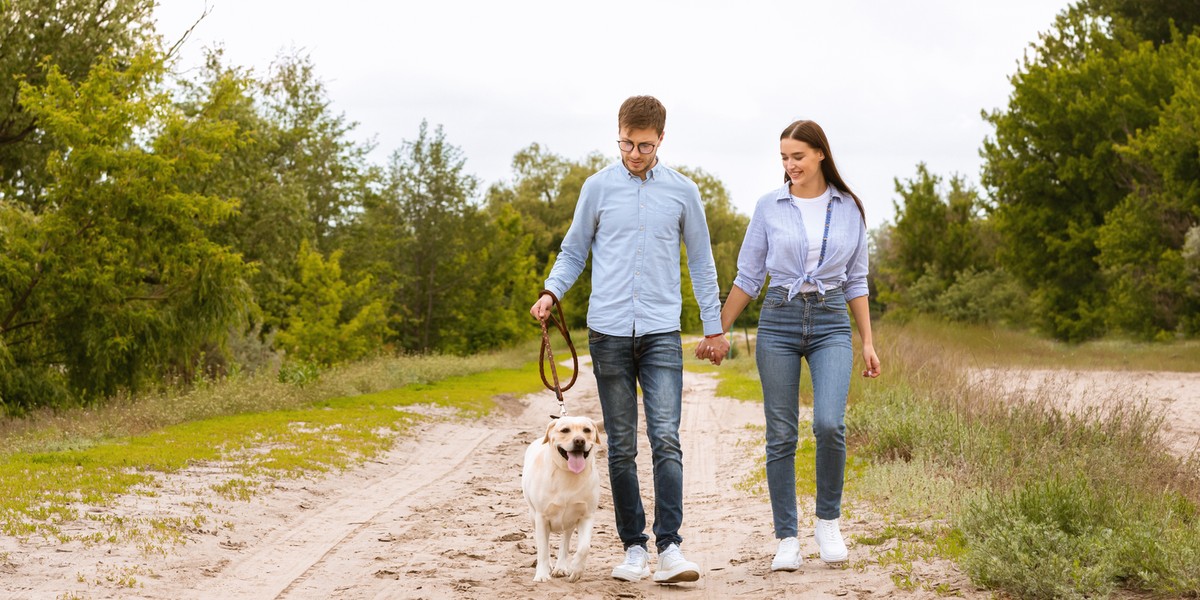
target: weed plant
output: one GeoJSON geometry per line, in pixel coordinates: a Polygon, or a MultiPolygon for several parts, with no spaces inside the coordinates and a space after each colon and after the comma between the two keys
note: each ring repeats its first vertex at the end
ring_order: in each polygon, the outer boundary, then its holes
{"type": "MultiPolygon", "coordinates": [[[[1197,517],[1200,483],[1196,460],[1172,454],[1161,434],[1162,414],[1124,396],[1090,398],[1089,407],[1067,411],[1058,390],[1049,385],[1028,398],[1009,397],[1001,380],[971,380],[978,366],[996,366],[976,344],[922,324],[878,328],[886,374],[879,385],[861,386],[847,420],[852,447],[878,462],[870,477],[879,497],[903,497],[891,510],[913,511],[914,518],[945,512],[962,537],[966,548],[959,560],[974,582],[1022,598],[1102,597],[1120,589],[1175,595],[1200,595],[1200,521],[1197,517]]],[[[1043,354],[1041,368],[1084,363],[1107,365],[1108,344],[1073,349],[1058,363],[1054,354],[1043,354]]],[[[1170,358],[1179,348],[1164,346],[1146,350],[1159,364],[1196,371],[1195,356],[1170,358]]],[[[1037,347],[1040,341],[1004,331],[1009,348],[1037,347]]],[[[1154,364],[1132,354],[1123,358],[1121,365],[1154,364]]]]}
{"type": "Polygon", "coordinates": [[[20,538],[34,536],[63,542],[76,539],[87,543],[137,541],[154,550],[178,537],[167,523],[100,523],[108,534],[74,539],[59,527],[80,518],[83,506],[105,505],[117,496],[145,489],[150,494],[157,474],[174,472],[200,461],[225,461],[239,477],[214,487],[214,491],[230,499],[249,499],[267,477],[292,477],[355,465],[389,448],[397,434],[422,417],[403,408],[416,404],[436,404],[475,414],[489,411],[497,394],[534,392],[541,387],[530,346],[508,351],[470,357],[438,356],[410,356],[375,359],[330,370],[303,385],[289,384],[267,374],[233,378],[151,396],[119,399],[104,406],[53,413],[45,412],[3,422],[0,437],[5,443],[0,454],[0,533],[20,538]]]}

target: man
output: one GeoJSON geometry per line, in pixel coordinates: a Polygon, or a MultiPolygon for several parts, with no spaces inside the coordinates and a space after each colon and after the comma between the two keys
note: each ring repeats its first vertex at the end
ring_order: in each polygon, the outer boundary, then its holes
{"type": "Polygon", "coordinates": [[[608,462],[616,525],[626,552],[625,561],[613,568],[612,577],[635,582],[649,575],[645,517],[636,469],[638,411],[637,388],[640,383],[652,453],[655,507],[654,530],[658,559],[653,581],[666,584],[698,580],[700,568],[681,554],[679,529],[682,522],[682,453],[679,438],[682,386],[680,243],[686,246],[693,285],[712,358],[722,359],[729,346],[721,327],[717,278],[703,206],[696,183],[660,163],[656,153],[664,137],[665,107],[654,97],[636,95],[623,102],[618,114],[620,162],[591,175],[583,185],[572,222],[540,298],[529,310],[534,317],[545,320],[555,298],[562,298],[584,268],[590,250],[593,256],[592,287],[588,313],[589,343],[608,441],[608,462]]]}

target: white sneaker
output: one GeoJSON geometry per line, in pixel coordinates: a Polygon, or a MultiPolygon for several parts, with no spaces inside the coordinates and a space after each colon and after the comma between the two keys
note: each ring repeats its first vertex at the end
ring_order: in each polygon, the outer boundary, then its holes
{"type": "Polygon", "coordinates": [[[839,564],[845,562],[848,557],[848,552],[841,534],[838,519],[829,520],[817,519],[814,535],[820,550],[820,558],[827,564],[839,564]]]}
{"type": "Polygon", "coordinates": [[[629,547],[626,551],[625,561],[613,568],[612,573],[613,578],[631,582],[636,582],[650,575],[650,570],[648,566],[649,555],[646,549],[639,545],[635,545],[629,547]]]}
{"type": "Polygon", "coordinates": [[[662,584],[668,584],[684,582],[693,582],[698,580],[700,575],[698,565],[686,560],[678,546],[671,543],[667,548],[658,554],[658,567],[654,574],[654,582],[662,584]]]}
{"type": "Polygon", "coordinates": [[[796,571],[801,567],[800,543],[797,537],[789,537],[780,540],[777,552],[772,562],[771,567],[771,571],[796,571]]]}

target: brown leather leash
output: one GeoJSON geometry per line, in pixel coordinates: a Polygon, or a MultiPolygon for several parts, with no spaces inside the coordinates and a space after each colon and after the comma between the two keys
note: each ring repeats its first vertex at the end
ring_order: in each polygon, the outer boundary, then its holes
{"type": "Polygon", "coordinates": [[[539,370],[543,384],[549,389],[555,392],[560,408],[560,416],[567,416],[567,411],[563,394],[575,384],[579,369],[578,356],[565,323],[565,319],[560,302],[554,294],[546,290],[541,293],[550,296],[557,313],[551,312],[547,319],[552,321],[562,336],[566,341],[572,358],[573,370],[570,380],[566,386],[561,386],[558,376],[550,341],[546,320],[540,320],[542,332],[542,342],[539,360],[539,370]],[[545,364],[548,357],[553,381],[553,385],[547,380],[545,372],[545,364]]]}

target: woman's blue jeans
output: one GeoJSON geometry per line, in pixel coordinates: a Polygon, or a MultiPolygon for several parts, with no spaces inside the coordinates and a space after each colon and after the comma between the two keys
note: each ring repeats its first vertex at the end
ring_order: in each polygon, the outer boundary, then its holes
{"type": "Polygon", "coordinates": [[[683,359],[680,334],[676,332],[629,337],[611,336],[589,331],[589,347],[598,388],[607,439],[609,472],[617,531],[626,549],[634,545],[646,546],[645,519],[637,472],[638,384],[643,390],[643,406],[652,453],[655,509],[653,528],[657,548],[661,551],[671,543],[682,544],[679,532],[682,521],[682,453],[679,435],[681,408],[683,359]]]}
{"type": "Polygon", "coordinates": [[[799,430],[799,387],[802,358],[807,360],[813,385],[813,431],[816,441],[815,473],[816,479],[816,516],[821,519],[839,519],[846,457],[844,418],[853,361],[851,329],[845,298],[840,288],[828,290],[824,296],[817,293],[800,293],[789,301],[785,287],[771,287],[762,305],[757,335],[756,358],[763,391],[766,428],[766,470],[776,537],[780,539],[797,535],[798,524],[795,477],[795,459],[799,430]]]}

